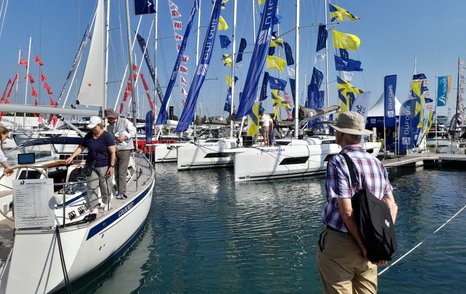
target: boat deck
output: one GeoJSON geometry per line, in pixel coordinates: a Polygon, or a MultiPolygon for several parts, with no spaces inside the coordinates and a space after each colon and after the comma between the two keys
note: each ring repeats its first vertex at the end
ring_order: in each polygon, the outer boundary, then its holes
{"type": "Polygon", "coordinates": [[[1,269],[1,265],[7,258],[10,253],[13,246],[14,232],[14,223],[7,219],[5,219],[0,222],[0,267],[1,269]]]}

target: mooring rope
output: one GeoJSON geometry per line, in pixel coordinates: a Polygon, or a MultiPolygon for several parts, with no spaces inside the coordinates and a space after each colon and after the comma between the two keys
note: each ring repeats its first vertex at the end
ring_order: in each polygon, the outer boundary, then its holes
{"type": "Polygon", "coordinates": [[[427,240],[430,238],[439,231],[447,224],[463,211],[465,208],[466,210],[466,205],[465,205],[449,219],[435,230],[432,234],[420,242],[407,252],[396,260],[391,264],[378,273],[378,277],[384,273],[389,269],[407,256],[420,246],[427,240]]]}

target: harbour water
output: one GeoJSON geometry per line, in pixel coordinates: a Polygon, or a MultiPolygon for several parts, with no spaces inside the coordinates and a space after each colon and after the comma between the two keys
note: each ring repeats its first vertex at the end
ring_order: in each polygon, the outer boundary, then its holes
{"type": "MultiPolygon", "coordinates": [[[[157,165],[157,179],[152,208],[147,222],[137,240],[119,256],[109,261],[101,268],[73,284],[73,293],[321,293],[321,286],[315,262],[316,241],[323,227],[320,222],[320,216],[324,203],[324,176],[294,179],[235,184],[232,170],[226,169],[178,172],[173,164],[157,165]]],[[[466,210],[460,213],[435,234],[433,232],[466,205],[466,172],[457,169],[422,168],[400,168],[391,170],[390,175],[399,207],[399,216],[397,222],[398,249],[394,261],[420,243],[424,243],[379,277],[379,293],[464,293],[466,288],[466,210]]]]}

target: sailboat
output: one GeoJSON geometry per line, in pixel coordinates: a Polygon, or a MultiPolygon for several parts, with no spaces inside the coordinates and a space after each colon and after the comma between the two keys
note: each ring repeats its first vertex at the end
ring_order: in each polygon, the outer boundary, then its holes
{"type": "MultiPolygon", "coordinates": [[[[326,170],[326,161],[323,160],[329,155],[339,153],[341,148],[335,141],[334,136],[318,136],[307,138],[298,138],[298,132],[300,124],[299,119],[299,108],[295,106],[295,127],[294,138],[290,138],[281,140],[277,140],[277,146],[269,147],[255,147],[245,148],[240,152],[235,153],[234,165],[235,181],[238,182],[304,176],[324,173],[326,170]]],[[[296,100],[295,105],[298,105],[299,81],[299,33],[300,1],[296,0],[296,65],[295,71],[296,75],[296,100]]],[[[381,146],[380,142],[365,142],[364,147],[368,152],[377,155],[381,146]]],[[[243,97],[241,103],[247,98],[251,101],[255,99],[256,89],[249,92],[253,93],[247,97],[243,97]]],[[[325,111],[321,111],[324,115],[332,111],[331,108],[325,111]]],[[[309,112],[311,119],[316,114],[309,112]]],[[[265,7],[270,3],[266,0],[265,7]]],[[[243,90],[243,94],[248,91],[243,90]]],[[[248,102],[251,106],[253,102],[248,102]]],[[[247,113],[247,109],[243,115],[247,113]]]]}
{"type": "MultiPolygon", "coordinates": [[[[0,177],[0,232],[2,247],[0,258],[0,293],[49,293],[65,287],[70,291],[70,283],[87,274],[118,253],[137,236],[145,221],[151,205],[155,180],[153,165],[139,153],[133,153],[127,176],[127,200],[113,200],[95,217],[91,217],[85,203],[84,197],[87,193],[87,184],[82,172],[84,157],[74,161],[71,165],[67,166],[64,160],[56,159],[47,161],[37,162],[33,153],[19,155],[18,165],[14,165],[15,177],[0,177]]],[[[98,115],[101,110],[83,109],[65,109],[1,104],[0,111],[33,112],[55,114],[85,116],[98,115]]],[[[98,42],[102,40],[104,29],[104,0],[98,0],[97,15],[93,35],[93,42],[98,42]]],[[[63,137],[27,142],[27,145],[50,144],[55,140],[61,140],[60,144],[76,144],[79,138],[63,137]]],[[[102,106],[104,99],[103,93],[92,97],[102,106]]],[[[99,57],[90,56],[91,62],[98,63],[99,57]]],[[[105,72],[99,68],[100,73],[105,72]]]]}

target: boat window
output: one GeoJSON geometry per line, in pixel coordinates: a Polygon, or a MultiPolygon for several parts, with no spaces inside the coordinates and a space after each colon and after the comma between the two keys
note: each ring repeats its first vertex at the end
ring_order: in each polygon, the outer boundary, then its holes
{"type": "Polygon", "coordinates": [[[292,157],[284,159],[281,163],[280,161],[280,165],[286,165],[297,164],[301,164],[306,163],[309,157],[308,156],[305,156],[301,157],[292,157]]]}
{"type": "Polygon", "coordinates": [[[42,175],[39,171],[35,170],[22,170],[18,178],[19,179],[40,179],[41,175],[42,175]]]}
{"type": "Polygon", "coordinates": [[[228,153],[219,152],[217,153],[212,153],[206,154],[205,158],[210,158],[229,157],[232,155],[228,153]]]}

